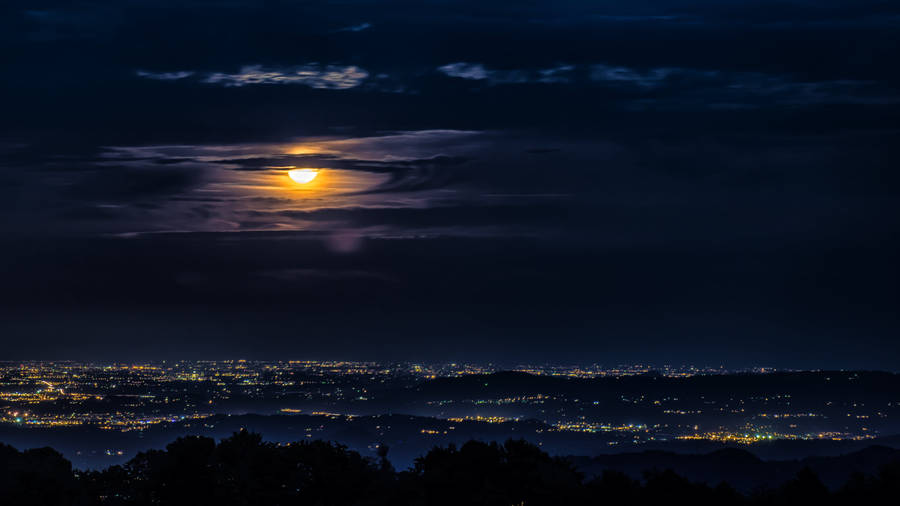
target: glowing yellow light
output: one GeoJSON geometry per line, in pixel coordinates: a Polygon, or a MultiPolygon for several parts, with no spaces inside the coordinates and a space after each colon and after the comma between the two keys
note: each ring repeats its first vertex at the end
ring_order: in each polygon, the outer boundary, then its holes
{"type": "Polygon", "coordinates": [[[308,183],[312,181],[317,177],[318,173],[318,169],[293,169],[288,171],[288,174],[291,179],[297,183],[302,184],[308,183]]]}

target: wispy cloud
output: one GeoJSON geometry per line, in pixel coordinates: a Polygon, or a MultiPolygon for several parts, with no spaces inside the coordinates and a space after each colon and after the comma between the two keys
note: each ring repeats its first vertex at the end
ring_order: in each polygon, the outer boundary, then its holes
{"type": "Polygon", "coordinates": [[[524,83],[569,83],[574,81],[576,70],[582,78],[586,75],[589,81],[626,84],[644,87],[653,87],[660,84],[672,75],[688,73],[702,74],[702,72],[667,67],[653,68],[643,71],[629,67],[600,64],[575,66],[565,64],[543,69],[507,69],[501,70],[491,69],[480,63],[457,62],[438,67],[438,71],[450,77],[479,81],[485,81],[491,84],[524,83]]]}
{"type": "Polygon", "coordinates": [[[825,104],[891,104],[900,103],[896,93],[883,82],[847,79],[814,81],[797,80],[796,76],[788,74],[769,74],[758,72],[741,72],[672,66],[636,67],[603,63],[558,66],[544,69],[493,69],[482,63],[456,62],[437,67],[438,72],[450,77],[489,85],[549,83],[596,86],[601,88],[627,91],[633,95],[620,99],[620,104],[629,109],[643,109],[663,105],[670,108],[728,108],[732,109],[765,107],[779,105],[811,106],[825,104]]]}
{"type": "Polygon", "coordinates": [[[726,91],[733,94],[770,103],[790,105],[809,105],[834,103],[857,104],[894,104],[900,102],[899,98],[888,88],[878,82],[857,80],[803,81],[793,81],[780,76],[771,76],[755,73],[748,73],[735,76],[726,91]]]}
{"type": "MultiPolygon", "coordinates": [[[[365,70],[356,66],[320,65],[314,63],[301,66],[284,68],[269,68],[259,65],[244,66],[237,73],[224,73],[220,72],[198,75],[202,82],[209,84],[216,84],[228,87],[239,87],[257,84],[298,84],[320,89],[349,89],[358,86],[369,77],[369,73],[365,70]]],[[[153,72],[138,70],[134,73],[141,78],[165,81],[175,81],[188,78],[198,73],[192,71],[153,72]]]]}
{"type": "Polygon", "coordinates": [[[535,82],[550,83],[564,83],[570,81],[569,73],[576,68],[570,65],[560,65],[556,67],[535,70],[525,69],[497,70],[491,69],[480,63],[456,62],[438,67],[438,71],[450,77],[479,81],[484,81],[490,84],[506,84],[535,82]]]}
{"type": "Polygon", "coordinates": [[[349,89],[360,85],[369,75],[367,71],[356,66],[345,66],[310,64],[289,69],[279,68],[266,68],[260,65],[245,66],[237,73],[214,73],[207,76],[203,81],[207,83],[235,87],[257,84],[300,84],[320,89],[349,89]]]}
{"type": "Polygon", "coordinates": [[[350,26],[342,28],[337,30],[339,32],[359,32],[363,31],[372,27],[371,23],[364,22],[357,25],[350,26]]]}
{"type": "Polygon", "coordinates": [[[158,73],[139,70],[135,73],[140,77],[158,80],[164,80],[168,81],[184,79],[193,75],[194,71],[162,72],[158,73]]]}
{"type": "Polygon", "coordinates": [[[562,65],[557,67],[539,70],[538,72],[539,76],[538,81],[545,83],[566,83],[570,81],[569,74],[576,68],[571,65],[562,65]]]}
{"type": "Polygon", "coordinates": [[[477,64],[462,62],[457,62],[438,67],[438,70],[448,76],[474,80],[481,80],[488,79],[491,74],[482,64],[477,64]]]}
{"type": "Polygon", "coordinates": [[[641,72],[631,68],[620,66],[613,66],[602,64],[591,65],[590,78],[595,81],[618,82],[632,84],[642,87],[653,87],[664,81],[665,79],[678,71],[678,69],[670,68],[657,68],[651,69],[645,72],[641,72]]]}

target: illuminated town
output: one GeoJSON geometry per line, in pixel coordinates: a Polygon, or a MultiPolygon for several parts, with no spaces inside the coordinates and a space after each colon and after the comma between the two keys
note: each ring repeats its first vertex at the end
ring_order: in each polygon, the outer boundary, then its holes
{"type": "MultiPolygon", "coordinates": [[[[0,421],[6,428],[86,428],[120,432],[145,431],[153,427],[215,427],[217,417],[243,415],[302,417],[304,438],[322,437],[325,424],[375,422],[389,413],[415,416],[414,432],[425,438],[460,434],[460,424],[491,425],[539,439],[555,434],[590,435],[607,446],[642,445],[667,441],[701,441],[753,445],[780,440],[873,440],[896,425],[900,400],[887,397],[848,398],[848,389],[865,380],[859,373],[789,372],[766,370],[730,371],[720,368],[628,366],[517,366],[506,368],[489,364],[431,364],[324,361],[255,362],[237,361],[187,361],[134,364],[94,364],[71,362],[8,362],[0,365],[0,421]],[[794,392],[784,385],[770,391],[766,379],[776,374],[806,379],[794,392]],[[834,386],[834,392],[809,387],[808,380],[834,386]],[[716,385],[737,380],[748,387],[722,389],[716,385]]],[[[388,425],[373,425],[373,437],[386,438],[388,425]]]]}

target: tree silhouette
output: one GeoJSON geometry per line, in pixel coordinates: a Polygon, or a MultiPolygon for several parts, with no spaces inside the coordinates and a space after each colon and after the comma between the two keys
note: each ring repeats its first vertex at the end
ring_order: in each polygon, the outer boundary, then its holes
{"type": "Polygon", "coordinates": [[[0,505],[120,506],[181,505],[249,506],[253,505],[374,506],[434,506],[455,505],[512,506],[685,503],[702,505],[892,504],[900,493],[900,461],[886,466],[875,476],[854,475],[841,489],[831,493],[811,469],[805,468],[781,487],[746,497],[724,482],[714,487],[689,481],[671,469],[647,471],[640,482],[616,471],[606,471],[586,481],[567,460],[552,457],[530,442],[510,440],[502,444],[471,441],[460,446],[436,447],[415,461],[413,468],[398,473],[389,463],[387,445],[379,445],[376,458],[367,458],[336,443],[318,441],[278,444],[263,441],[262,436],[242,430],[216,443],[213,439],[193,436],[178,438],[163,449],[142,452],[122,466],[113,466],[101,471],[78,472],[57,452],[48,448],[20,451],[0,443],[0,505]]]}
{"type": "Polygon", "coordinates": [[[79,493],[70,462],[63,458],[61,454],[50,448],[31,449],[21,452],[7,445],[0,444],[0,504],[24,505],[68,504],[75,501],[79,493]]]}

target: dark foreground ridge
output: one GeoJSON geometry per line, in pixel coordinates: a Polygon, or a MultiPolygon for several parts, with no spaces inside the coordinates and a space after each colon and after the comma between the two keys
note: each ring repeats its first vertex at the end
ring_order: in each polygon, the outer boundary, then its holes
{"type": "Polygon", "coordinates": [[[217,443],[212,438],[193,436],[179,438],[162,450],[144,451],[126,463],[100,471],[74,472],[71,463],[50,447],[22,451],[0,443],[0,504],[33,505],[149,505],[153,504],[238,505],[529,505],[660,504],[675,502],[698,505],[843,504],[886,504],[900,493],[900,459],[895,457],[872,474],[854,473],[842,486],[829,490],[813,470],[805,466],[780,484],[741,493],[727,483],[698,483],[681,476],[678,469],[658,467],[644,471],[638,480],[620,471],[605,470],[588,476],[578,471],[571,459],[552,457],[533,444],[512,439],[503,444],[471,441],[461,446],[436,447],[418,459],[410,469],[397,472],[387,459],[389,448],[379,447],[378,459],[367,458],[339,444],[315,440],[289,444],[265,443],[260,435],[241,430],[217,443]]]}

